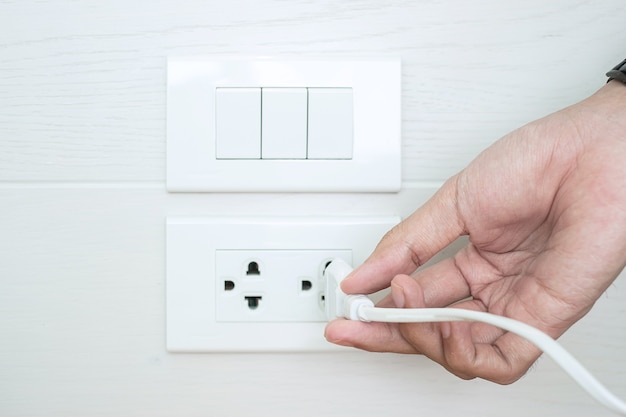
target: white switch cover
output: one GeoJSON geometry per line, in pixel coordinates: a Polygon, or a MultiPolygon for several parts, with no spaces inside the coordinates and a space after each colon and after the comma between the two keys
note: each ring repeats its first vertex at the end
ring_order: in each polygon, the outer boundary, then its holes
{"type": "MultiPolygon", "coordinates": [[[[207,58],[173,58],[168,58],[167,85],[167,190],[174,192],[266,192],[281,191],[304,192],[382,192],[399,191],[401,184],[401,78],[400,61],[381,60],[341,61],[221,60],[207,58]],[[319,151],[316,147],[318,140],[314,139],[312,157],[307,159],[219,159],[216,154],[216,116],[221,110],[216,108],[216,90],[223,88],[296,88],[314,92],[321,88],[349,89],[352,93],[352,150],[346,149],[346,142],[333,147],[333,140],[322,138],[319,151]]],[[[343,120],[337,125],[312,126],[314,138],[316,131],[333,132],[345,131],[350,123],[343,120]]],[[[226,117],[237,120],[238,114],[226,117]]],[[[241,123],[249,123],[242,117],[241,123]]],[[[286,125],[292,121],[285,118],[286,125]]]]}
{"type": "Polygon", "coordinates": [[[352,89],[346,88],[308,88],[308,115],[308,159],[351,159],[353,144],[353,106],[352,89]]]}
{"type": "Polygon", "coordinates": [[[221,159],[261,159],[261,88],[217,88],[216,93],[216,158],[221,159]]]}
{"type": "Polygon", "coordinates": [[[316,218],[294,217],[241,218],[221,217],[168,217],[166,228],[166,304],[167,350],[173,352],[304,351],[317,351],[341,349],[325,341],[323,334],[326,322],[323,312],[323,286],[319,279],[325,262],[334,257],[339,257],[356,266],[365,260],[385,233],[401,220],[396,217],[326,217],[316,218]]]}
{"type": "Polygon", "coordinates": [[[306,159],[307,155],[307,88],[262,88],[262,159],[306,159]]]}

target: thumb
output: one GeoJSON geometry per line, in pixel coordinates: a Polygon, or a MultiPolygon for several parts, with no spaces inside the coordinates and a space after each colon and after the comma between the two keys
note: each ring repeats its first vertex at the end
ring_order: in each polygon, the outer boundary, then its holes
{"type": "Polygon", "coordinates": [[[379,243],[374,251],[366,261],[352,272],[342,283],[342,290],[348,294],[363,293],[368,294],[389,287],[391,281],[397,274],[410,274],[458,237],[465,233],[465,225],[458,213],[457,197],[458,193],[458,175],[448,180],[436,194],[415,212],[388,232],[379,243]]]}

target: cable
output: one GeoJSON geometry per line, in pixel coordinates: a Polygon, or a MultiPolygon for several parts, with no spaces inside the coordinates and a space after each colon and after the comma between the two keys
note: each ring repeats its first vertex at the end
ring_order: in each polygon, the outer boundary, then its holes
{"type": "Polygon", "coordinates": [[[403,323],[461,321],[471,321],[487,323],[508,331],[522,337],[535,345],[551,358],[576,382],[591,396],[603,405],[614,412],[626,416],[626,404],[612,393],[604,386],[566,350],[552,338],[538,329],[519,321],[505,317],[487,313],[461,309],[449,308],[399,309],[369,307],[362,304],[357,310],[359,320],[364,321],[403,323]]]}
{"type": "Polygon", "coordinates": [[[353,269],[342,260],[338,259],[331,262],[324,272],[324,278],[326,282],[326,312],[329,319],[340,318],[369,322],[412,323],[463,321],[483,322],[500,328],[515,334],[531,342],[555,361],[558,365],[594,399],[615,413],[626,416],[626,403],[613,394],[603,385],[568,352],[554,339],[542,331],[522,322],[509,318],[488,313],[454,308],[420,308],[416,309],[394,308],[377,308],[366,295],[348,295],[342,292],[339,284],[353,269]]]}

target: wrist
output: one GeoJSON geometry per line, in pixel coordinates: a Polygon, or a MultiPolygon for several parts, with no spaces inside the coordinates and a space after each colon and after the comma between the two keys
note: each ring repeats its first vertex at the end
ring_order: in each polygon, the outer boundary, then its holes
{"type": "Polygon", "coordinates": [[[622,133],[626,131],[626,85],[618,80],[611,80],[603,86],[595,93],[580,103],[580,106],[573,106],[581,110],[577,114],[576,120],[582,123],[578,128],[589,133],[590,139],[595,142],[608,133],[611,132],[609,136],[626,141],[626,136],[622,133]]]}
{"type": "Polygon", "coordinates": [[[609,81],[588,99],[592,104],[598,107],[607,114],[614,114],[618,117],[622,117],[626,118],[626,85],[620,81],[615,79],[609,81]]]}
{"type": "Polygon", "coordinates": [[[607,120],[618,125],[622,125],[626,129],[626,84],[624,84],[620,81],[615,79],[607,83],[595,94],[591,96],[598,100],[598,105],[603,113],[607,116],[607,120]]]}
{"type": "Polygon", "coordinates": [[[626,95],[626,84],[621,81],[617,79],[612,79],[608,81],[604,87],[599,90],[601,91],[605,90],[613,92],[617,95],[626,95]]]}

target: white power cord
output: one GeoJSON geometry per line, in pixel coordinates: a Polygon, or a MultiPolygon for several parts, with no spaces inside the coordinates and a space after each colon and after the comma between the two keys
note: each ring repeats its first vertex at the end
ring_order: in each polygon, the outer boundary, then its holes
{"type": "Polygon", "coordinates": [[[341,259],[334,259],[324,272],[324,277],[326,281],[326,312],[329,319],[342,318],[367,322],[417,323],[432,322],[470,321],[487,323],[515,334],[531,342],[557,363],[576,382],[591,396],[603,405],[615,413],[626,416],[626,403],[613,394],[605,387],[554,339],[538,329],[519,321],[505,317],[488,313],[452,308],[421,308],[415,309],[393,308],[377,308],[366,295],[347,295],[341,291],[339,284],[353,269],[341,259]]]}

